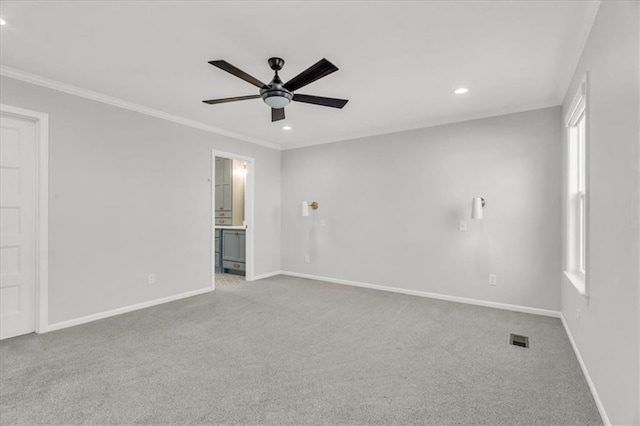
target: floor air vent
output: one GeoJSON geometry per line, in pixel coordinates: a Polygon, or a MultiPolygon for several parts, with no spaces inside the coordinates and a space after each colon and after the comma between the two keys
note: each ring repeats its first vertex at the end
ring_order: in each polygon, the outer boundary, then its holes
{"type": "Polygon", "coordinates": [[[516,346],[522,347],[525,348],[529,348],[529,339],[527,336],[517,335],[512,333],[511,335],[510,333],[510,344],[516,346]]]}

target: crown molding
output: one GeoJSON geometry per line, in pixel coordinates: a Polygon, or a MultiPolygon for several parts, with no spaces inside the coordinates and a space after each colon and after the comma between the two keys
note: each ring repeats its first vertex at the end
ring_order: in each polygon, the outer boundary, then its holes
{"type": "Polygon", "coordinates": [[[282,149],[279,145],[232,132],[207,124],[158,110],[142,105],[127,101],[51,79],[2,65],[0,65],[0,75],[55,90],[125,109],[186,126],[258,145],[279,151],[282,149]]]}
{"type": "Polygon", "coordinates": [[[382,136],[425,129],[445,125],[462,123],[475,120],[492,118],[512,114],[514,114],[561,106],[561,103],[553,100],[544,102],[521,105],[468,114],[459,115],[445,118],[425,121],[413,125],[405,126],[398,126],[386,129],[374,129],[370,131],[354,133],[340,138],[303,143],[293,146],[283,146],[281,150],[289,150],[339,142],[344,142],[366,138],[382,136]]]}
{"type": "Polygon", "coordinates": [[[201,130],[247,142],[279,151],[302,148],[325,144],[379,136],[468,121],[540,109],[561,105],[561,101],[552,101],[511,107],[477,113],[426,121],[407,126],[398,126],[384,130],[378,129],[371,131],[365,131],[326,140],[316,140],[291,146],[284,146],[228,131],[214,126],[161,111],[96,92],[6,66],[0,64],[0,75],[96,101],[147,115],[201,130]]]}

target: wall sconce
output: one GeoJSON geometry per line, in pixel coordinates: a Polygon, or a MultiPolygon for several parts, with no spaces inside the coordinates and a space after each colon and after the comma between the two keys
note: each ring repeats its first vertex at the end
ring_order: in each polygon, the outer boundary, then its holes
{"type": "Polygon", "coordinates": [[[316,201],[309,203],[307,201],[303,201],[302,204],[302,216],[305,217],[309,216],[309,208],[316,210],[318,209],[319,205],[316,201]]]}
{"type": "Polygon", "coordinates": [[[474,219],[483,219],[483,209],[486,204],[484,198],[480,197],[474,197],[472,200],[472,207],[471,218],[474,219]]]}

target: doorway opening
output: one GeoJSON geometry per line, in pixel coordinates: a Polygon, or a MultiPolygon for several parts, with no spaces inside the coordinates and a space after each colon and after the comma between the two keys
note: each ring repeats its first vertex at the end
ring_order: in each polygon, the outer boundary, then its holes
{"type": "Polygon", "coordinates": [[[221,286],[232,285],[253,280],[253,166],[254,162],[253,158],[213,150],[212,155],[212,247],[212,272],[213,288],[221,286]]]}

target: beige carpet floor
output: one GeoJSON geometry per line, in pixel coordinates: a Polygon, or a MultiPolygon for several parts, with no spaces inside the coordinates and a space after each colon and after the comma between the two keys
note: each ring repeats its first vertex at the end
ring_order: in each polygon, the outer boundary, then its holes
{"type": "Polygon", "coordinates": [[[27,424],[395,424],[588,425],[602,422],[563,327],[558,319],[280,276],[259,281],[224,285],[210,293],[42,335],[28,335],[0,341],[0,424],[27,424]],[[511,332],[530,336],[530,349],[508,345],[511,332]]]}

